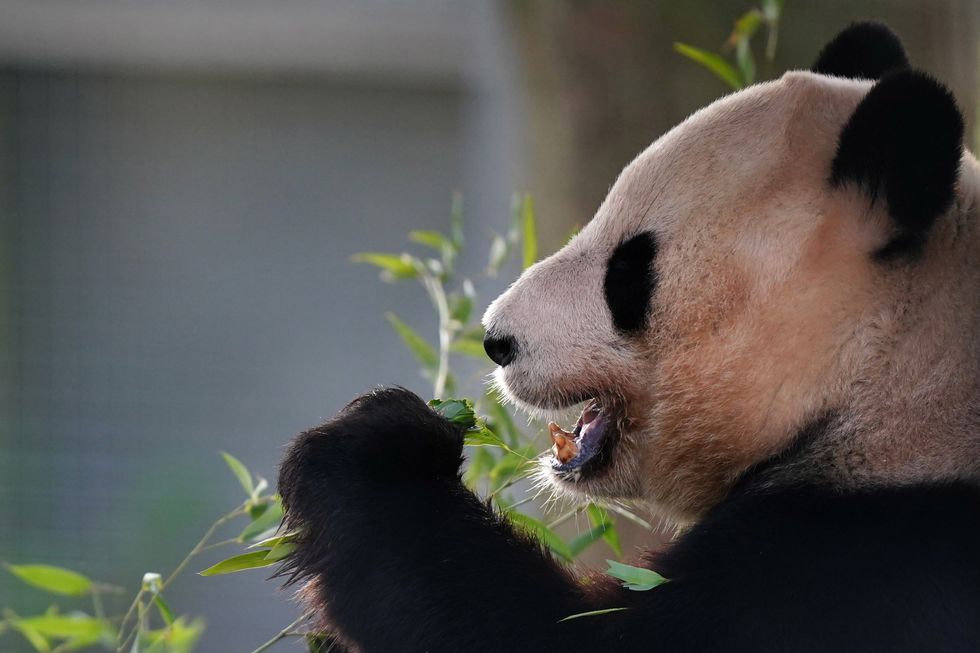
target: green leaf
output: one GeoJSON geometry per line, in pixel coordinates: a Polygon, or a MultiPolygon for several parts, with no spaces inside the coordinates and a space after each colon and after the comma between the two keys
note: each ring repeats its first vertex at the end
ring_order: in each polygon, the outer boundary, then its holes
{"type": "Polygon", "coordinates": [[[476,489],[477,483],[487,475],[496,463],[496,459],[489,449],[481,447],[477,447],[468,457],[468,462],[464,474],[464,484],[471,489],[476,489]]]}
{"type": "Polygon", "coordinates": [[[27,640],[34,649],[40,653],[49,653],[51,649],[50,644],[46,638],[35,629],[18,621],[14,621],[10,624],[16,630],[27,640]]]}
{"type": "Polygon", "coordinates": [[[430,230],[413,230],[409,232],[409,239],[414,242],[425,245],[441,252],[447,249],[451,250],[455,247],[451,240],[438,231],[430,230]]]}
{"type": "Polygon", "coordinates": [[[251,475],[247,468],[235,457],[225,452],[221,452],[222,457],[229,468],[238,480],[247,495],[252,496],[254,487],[251,475]]]}
{"type": "Polygon", "coordinates": [[[439,356],[436,350],[415,331],[392,312],[386,312],[386,318],[405,344],[421,364],[426,368],[434,371],[439,366],[439,356]]]}
{"type": "Polygon", "coordinates": [[[70,596],[78,596],[86,594],[91,588],[93,583],[90,579],[76,572],[54,566],[41,564],[25,565],[11,565],[6,565],[8,571],[19,578],[24,582],[35,587],[51,593],[70,596]]]}
{"type": "Polygon", "coordinates": [[[249,518],[253,520],[257,519],[268,510],[270,504],[268,502],[250,503],[247,508],[249,518]]]}
{"type": "Polygon", "coordinates": [[[418,278],[420,262],[408,254],[401,254],[370,252],[354,254],[350,259],[355,263],[364,263],[372,265],[381,269],[383,281],[389,281],[418,278]]]}
{"type": "Polygon", "coordinates": [[[741,39],[737,42],[736,49],[736,60],[743,79],[746,85],[753,83],[755,76],[755,63],[748,39],[741,39]]]}
{"type": "Polygon", "coordinates": [[[252,493],[251,494],[251,500],[254,502],[258,501],[260,497],[262,492],[268,488],[268,480],[260,476],[257,476],[256,478],[258,482],[256,483],[252,493]]]}
{"type": "Polygon", "coordinates": [[[333,646],[337,644],[336,640],[331,637],[323,635],[315,635],[307,634],[306,637],[307,649],[308,653],[329,653],[333,646]]]}
{"type": "Polygon", "coordinates": [[[608,526],[602,535],[602,538],[618,557],[622,557],[623,554],[615,522],[611,519],[606,511],[598,505],[592,503],[587,506],[587,513],[591,523],[595,526],[602,524],[608,526]]]}
{"type": "Polygon", "coordinates": [[[549,528],[542,522],[525,514],[514,511],[510,511],[506,513],[511,522],[523,528],[534,536],[549,548],[554,554],[568,562],[573,561],[574,556],[566,543],[559,535],[549,528]]]}
{"type": "Polygon", "coordinates": [[[744,84],[739,73],[735,68],[719,55],[682,43],[674,43],[674,50],[680,54],[700,64],[712,72],[728,84],[732,89],[737,90],[743,88],[744,84]]]}
{"type": "Polygon", "coordinates": [[[510,246],[505,238],[497,234],[493,234],[489,251],[487,271],[487,274],[492,277],[496,276],[508,258],[510,253],[510,246]]]}
{"type": "Polygon", "coordinates": [[[251,543],[263,537],[268,537],[264,534],[271,529],[278,527],[282,520],[284,513],[281,502],[276,501],[261,515],[250,523],[238,536],[239,541],[245,543],[251,543]]]}
{"type": "Polygon", "coordinates": [[[510,450],[506,443],[490,429],[484,425],[469,429],[465,434],[464,439],[466,445],[473,446],[488,446],[497,447],[506,450],[510,450]]]}
{"type": "Polygon", "coordinates": [[[630,608],[622,607],[618,607],[616,608],[611,608],[595,610],[571,615],[563,618],[558,621],[558,623],[580,618],[598,616],[621,611],[627,610],[630,608]]]}
{"type": "Polygon", "coordinates": [[[296,544],[292,542],[278,542],[268,553],[265,559],[272,561],[279,561],[289,556],[296,549],[296,544]]]}
{"type": "Polygon", "coordinates": [[[261,547],[266,548],[273,548],[280,543],[295,542],[297,537],[301,531],[299,530],[294,530],[289,532],[260,540],[249,546],[249,548],[257,548],[261,547]]]}
{"type": "Polygon", "coordinates": [[[744,14],[736,20],[732,34],[730,37],[730,43],[736,43],[740,41],[751,39],[763,22],[763,13],[756,9],[752,9],[744,14]]]}
{"type": "Polygon", "coordinates": [[[668,582],[668,580],[653,570],[629,565],[610,560],[605,560],[609,566],[607,574],[622,581],[625,588],[635,591],[646,591],[668,582]]]}
{"type": "Polygon", "coordinates": [[[188,624],[183,616],[163,629],[150,631],[145,639],[148,646],[143,653],[191,653],[204,630],[204,622],[200,619],[196,619],[188,624]]]}
{"type": "Polygon", "coordinates": [[[523,440],[523,435],[514,422],[508,410],[503,404],[498,392],[488,388],[485,396],[487,400],[488,410],[492,419],[495,432],[502,432],[506,437],[509,444],[515,447],[523,440]]]}
{"type": "Polygon", "coordinates": [[[495,493],[504,485],[515,479],[526,475],[528,460],[523,456],[508,451],[505,455],[501,457],[490,471],[488,475],[488,479],[490,483],[489,489],[491,494],[495,493]]]}
{"type": "Polygon", "coordinates": [[[265,567],[276,564],[277,560],[268,560],[267,555],[271,552],[268,550],[257,550],[229,558],[218,563],[200,572],[199,575],[206,576],[222,575],[250,569],[265,567]]]}
{"type": "Polygon", "coordinates": [[[462,324],[464,324],[469,321],[472,312],[473,304],[473,298],[465,294],[455,293],[451,293],[448,298],[450,314],[450,318],[462,324]]]}
{"type": "Polygon", "coordinates": [[[482,340],[467,338],[459,338],[454,341],[450,347],[451,352],[486,361],[487,357],[482,340]]]}
{"type": "Polygon", "coordinates": [[[588,531],[573,538],[569,543],[569,548],[573,556],[577,557],[596,541],[600,540],[610,527],[610,525],[604,523],[593,527],[588,531]]]}
{"type": "Polygon", "coordinates": [[[79,637],[98,637],[110,629],[109,624],[104,621],[80,613],[72,615],[48,614],[16,620],[21,624],[48,638],[61,639],[67,639],[79,637]]]}
{"type": "Polygon", "coordinates": [[[446,419],[454,423],[467,428],[474,428],[477,424],[477,419],[472,401],[468,399],[449,399],[445,400],[433,399],[427,403],[430,407],[446,419]]]}
{"type": "Polygon", "coordinates": [[[161,617],[167,625],[171,625],[175,622],[175,617],[171,608],[164,598],[162,594],[156,592],[153,597],[153,601],[156,606],[161,617]]]}
{"type": "Polygon", "coordinates": [[[523,198],[521,215],[523,250],[523,268],[527,269],[536,262],[538,257],[537,237],[534,208],[532,199],[529,194],[525,194],[523,198]]]}

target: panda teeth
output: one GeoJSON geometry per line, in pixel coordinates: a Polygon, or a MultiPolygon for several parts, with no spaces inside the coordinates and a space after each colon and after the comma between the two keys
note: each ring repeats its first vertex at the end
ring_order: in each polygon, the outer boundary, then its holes
{"type": "Polygon", "coordinates": [[[578,455],[579,449],[575,433],[564,431],[556,422],[549,422],[548,427],[553,443],[553,452],[556,458],[563,464],[573,459],[578,455]]]}

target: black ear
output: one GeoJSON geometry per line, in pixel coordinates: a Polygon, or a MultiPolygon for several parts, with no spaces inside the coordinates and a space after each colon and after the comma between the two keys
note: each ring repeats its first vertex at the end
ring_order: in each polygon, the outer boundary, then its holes
{"type": "Polygon", "coordinates": [[[860,22],[849,25],[824,47],[812,69],[816,73],[856,79],[877,79],[891,70],[910,67],[907,55],[899,37],[884,24],[876,22],[860,22]]]}
{"type": "Polygon", "coordinates": [[[949,90],[935,79],[919,71],[901,70],[887,74],[869,91],[844,126],[833,163],[830,180],[836,188],[852,182],[865,191],[872,203],[883,198],[896,226],[896,236],[876,255],[885,260],[917,253],[934,221],[950,207],[953,202],[963,144],[963,119],[949,90]]]}

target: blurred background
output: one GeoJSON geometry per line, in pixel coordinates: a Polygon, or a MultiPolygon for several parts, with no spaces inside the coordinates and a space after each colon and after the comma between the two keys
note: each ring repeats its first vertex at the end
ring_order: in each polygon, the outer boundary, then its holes
{"type": "MultiPolygon", "coordinates": [[[[375,270],[349,261],[355,251],[400,251],[409,229],[447,229],[452,192],[463,193],[469,254],[460,266],[479,281],[477,313],[520,271],[513,263],[495,279],[481,279],[491,234],[508,230],[512,192],[529,192],[535,197],[543,256],[561,245],[571,229],[588,221],[621,167],[661,133],[729,89],[716,77],[672,50],[676,40],[717,51],[753,0],[540,1],[440,0],[0,0],[0,562],[51,562],[129,588],[147,571],[170,571],[213,519],[241,501],[241,491],[218,457],[224,449],[273,482],[282,446],[291,435],[333,413],[356,394],[380,383],[400,383],[428,397],[432,387],[383,318],[390,309],[434,340],[435,316],[417,287],[380,284],[375,270]]],[[[786,0],[775,62],[760,66],[761,78],[810,65],[823,43],[851,20],[883,19],[903,36],[914,63],[950,83],[975,130],[980,18],[977,0],[786,0]]],[[[183,576],[168,593],[177,612],[204,615],[209,623],[201,651],[250,651],[295,617],[296,608],[261,571],[211,579],[183,576]]],[[[44,609],[48,597],[0,574],[0,606],[15,605],[25,613],[44,609]]],[[[0,651],[31,650],[9,634],[0,640],[0,651]]],[[[473,373],[460,390],[478,394],[480,376],[473,373]]]]}

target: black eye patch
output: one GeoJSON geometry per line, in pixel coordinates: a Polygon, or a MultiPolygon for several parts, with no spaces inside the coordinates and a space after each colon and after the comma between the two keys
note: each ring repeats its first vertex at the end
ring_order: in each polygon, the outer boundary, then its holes
{"type": "Polygon", "coordinates": [[[620,243],[613,252],[608,262],[604,282],[604,294],[616,329],[625,334],[631,334],[641,331],[646,327],[652,296],[656,283],[656,276],[652,265],[657,249],[656,239],[653,234],[646,232],[636,235],[620,243]]]}

